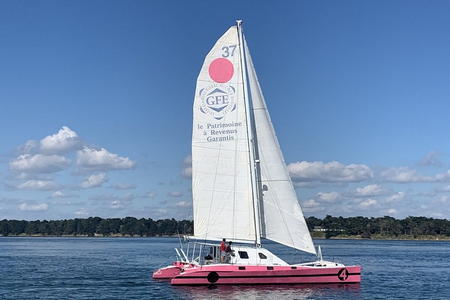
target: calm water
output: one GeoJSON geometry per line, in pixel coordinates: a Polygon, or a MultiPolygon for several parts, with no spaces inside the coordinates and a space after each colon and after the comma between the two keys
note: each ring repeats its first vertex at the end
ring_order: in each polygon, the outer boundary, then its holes
{"type": "MultiPolygon", "coordinates": [[[[153,270],[170,262],[174,257],[174,249],[178,244],[178,239],[152,238],[135,239],[117,238],[0,238],[0,299],[173,299],[205,299],[209,298],[238,299],[430,299],[450,299],[450,242],[394,241],[317,240],[316,244],[322,245],[325,258],[337,260],[347,264],[361,264],[363,268],[363,282],[359,285],[341,285],[249,286],[223,287],[212,288],[204,287],[172,287],[168,282],[152,280],[150,276],[153,270]]],[[[297,262],[311,258],[286,248],[271,243],[266,246],[289,262],[297,262]]]]}

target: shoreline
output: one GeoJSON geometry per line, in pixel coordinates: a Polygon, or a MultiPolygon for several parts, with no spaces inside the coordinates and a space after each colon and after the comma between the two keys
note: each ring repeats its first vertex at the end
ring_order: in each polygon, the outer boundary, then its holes
{"type": "MultiPolygon", "coordinates": [[[[429,236],[431,235],[414,237],[410,236],[382,236],[380,235],[369,238],[364,238],[360,236],[346,236],[334,236],[327,239],[330,240],[370,240],[393,241],[450,241],[450,236],[429,236]]],[[[0,235],[0,238],[6,238],[10,237],[19,238],[80,238],[124,238],[128,239],[135,238],[180,238],[174,235],[160,236],[119,235],[113,235],[105,236],[96,234],[92,236],[86,235],[48,235],[38,234],[28,235],[22,234],[20,235],[0,235]]],[[[313,236],[313,240],[326,240],[325,236],[313,236]]]]}
{"type": "MultiPolygon", "coordinates": [[[[391,235],[380,235],[375,234],[367,238],[363,237],[359,235],[340,235],[329,237],[328,239],[343,240],[374,240],[397,241],[450,241],[450,236],[442,235],[419,235],[415,236],[411,235],[397,235],[399,236],[391,235]]],[[[312,234],[312,239],[327,239],[325,235],[325,234],[322,235],[312,234]]]]}

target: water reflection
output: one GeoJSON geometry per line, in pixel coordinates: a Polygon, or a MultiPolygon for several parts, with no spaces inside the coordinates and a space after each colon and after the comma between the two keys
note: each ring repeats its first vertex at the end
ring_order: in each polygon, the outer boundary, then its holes
{"type": "Polygon", "coordinates": [[[212,286],[175,286],[173,287],[178,295],[183,298],[196,299],[244,299],[248,300],[253,299],[313,299],[317,298],[324,299],[337,299],[341,298],[352,299],[362,299],[360,291],[360,284],[301,284],[297,285],[268,285],[252,286],[248,285],[230,286],[226,285],[212,286]]]}

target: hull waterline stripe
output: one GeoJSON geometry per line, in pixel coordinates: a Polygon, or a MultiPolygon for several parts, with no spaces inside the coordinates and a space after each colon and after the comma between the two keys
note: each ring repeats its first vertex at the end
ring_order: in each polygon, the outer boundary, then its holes
{"type": "Polygon", "coordinates": [[[267,286],[274,285],[322,285],[326,286],[333,285],[358,285],[361,283],[359,282],[351,282],[343,281],[341,282],[294,282],[296,283],[288,282],[264,283],[239,283],[241,282],[234,283],[236,282],[230,283],[226,282],[206,283],[172,283],[173,285],[182,286],[190,286],[194,285],[199,286],[205,286],[226,285],[238,285],[242,286],[246,285],[250,286],[257,285],[263,285],[267,286]]]}

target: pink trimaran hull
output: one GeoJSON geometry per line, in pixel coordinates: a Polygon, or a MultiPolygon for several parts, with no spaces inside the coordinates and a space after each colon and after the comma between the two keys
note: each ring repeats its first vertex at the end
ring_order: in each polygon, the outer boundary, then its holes
{"type": "Polygon", "coordinates": [[[188,268],[171,279],[171,284],[176,285],[208,285],[215,284],[219,285],[250,284],[274,284],[327,283],[359,283],[361,280],[361,270],[360,266],[337,267],[315,268],[300,266],[255,266],[223,265],[213,265],[188,268]]]}

